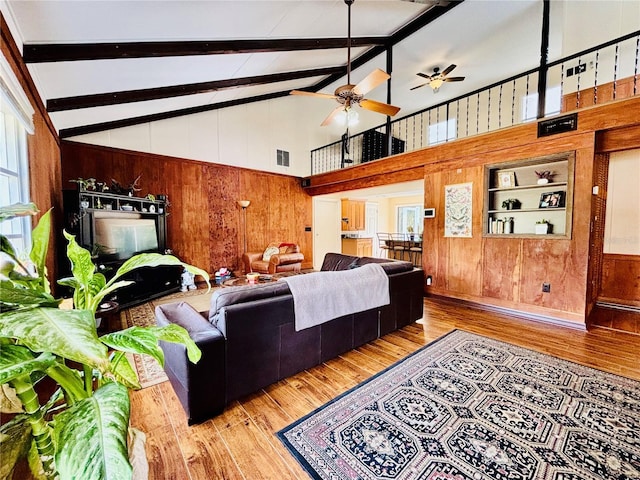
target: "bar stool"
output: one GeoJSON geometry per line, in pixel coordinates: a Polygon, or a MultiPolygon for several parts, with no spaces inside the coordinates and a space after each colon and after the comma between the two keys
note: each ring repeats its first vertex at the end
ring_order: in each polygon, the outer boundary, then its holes
{"type": "Polygon", "coordinates": [[[410,260],[414,266],[421,266],[422,248],[422,235],[415,235],[414,240],[410,242],[410,246],[409,251],[410,260]]]}
{"type": "Polygon", "coordinates": [[[390,234],[392,241],[393,258],[398,260],[398,254],[400,255],[400,259],[403,260],[405,259],[405,252],[409,253],[408,252],[408,248],[407,243],[405,239],[405,235],[401,233],[394,233],[390,234]]]}
{"type": "Polygon", "coordinates": [[[389,258],[389,253],[392,244],[391,237],[389,233],[377,233],[377,236],[379,244],[379,249],[381,250],[383,257],[389,258]]]}

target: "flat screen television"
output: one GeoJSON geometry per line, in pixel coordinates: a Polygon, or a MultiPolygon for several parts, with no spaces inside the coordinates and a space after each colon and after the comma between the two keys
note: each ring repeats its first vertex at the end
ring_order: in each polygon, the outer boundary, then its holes
{"type": "Polygon", "coordinates": [[[158,252],[158,238],[156,222],[152,219],[136,218],[130,218],[96,217],[93,242],[99,256],[118,260],[127,259],[134,255],[139,253],[158,252]]]}

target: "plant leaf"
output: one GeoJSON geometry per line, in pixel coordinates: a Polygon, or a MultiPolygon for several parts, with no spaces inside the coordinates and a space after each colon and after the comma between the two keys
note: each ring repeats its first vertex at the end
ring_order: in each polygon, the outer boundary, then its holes
{"type": "Polygon", "coordinates": [[[63,231],[64,236],[68,241],[67,252],[67,256],[71,264],[73,277],[76,279],[83,288],[88,288],[95,271],[95,266],[92,261],[90,252],[87,250],[79,246],[75,239],[75,236],[63,231]]]}
{"type": "Polygon", "coordinates": [[[190,336],[186,329],[176,324],[172,324],[162,327],[148,327],[157,333],[157,339],[169,342],[182,344],[186,346],[188,358],[192,363],[196,363],[200,360],[202,353],[190,336]]]}
{"type": "Polygon", "coordinates": [[[25,415],[19,415],[10,421],[0,426],[0,457],[2,460],[0,463],[0,479],[11,478],[12,471],[18,461],[22,458],[26,456],[32,439],[30,426],[25,415]]]}
{"type": "Polygon", "coordinates": [[[207,272],[199,268],[182,262],[177,258],[171,255],[166,255],[155,253],[149,253],[145,254],[138,254],[125,261],[117,271],[111,282],[115,279],[122,276],[131,271],[143,267],[152,267],[164,265],[169,265],[182,266],[195,275],[199,275],[203,277],[208,284],[209,282],[209,276],[207,272]]]}
{"type": "Polygon", "coordinates": [[[29,375],[35,370],[44,371],[56,362],[56,357],[52,354],[48,352],[43,353],[36,358],[28,348],[17,345],[5,345],[0,351],[0,384],[6,383],[16,378],[25,375],[29,375]]]}
{"type": "Polygon", "coordinates": [[[15,389],[8,384],[2,384],[0,392],[0,413],[23,413],[24,409],[21,401],[17,397],[15,389]]]}
{"type": "Polygon", "coordinates": [[[136,389],[136,390],[141,388],[136,370],[132,366],[124,352],[116,352],[110,357],[111,365],[111,371],[114,376],[115,380],[129,388],[136,389]]]}
{"type": "Polygon", "coordinates": [[[29,289],[16,285],[12,282],[7,280],[0,280],[0,303],[14,305],[25,305],[55,307],[61,303],[48,293],[34,289],[29,289]]]}
{"type": "Polygon", "coordinates": [[[37,225],[32,230],[32,246],[30,254],[30,258],[34,265],[35,265],[37,274],[41,282],[42,287],[46,293],[50,293],[50,286],[45,274],[46,270],[46,260],[49,244],[51,224],[51,210],[48,210],[39,220],[37,225]]]}
{"type": "Polygon", "coordinates": [[[21,203],[16,203],[9,206],[0,207],[0,222],[2,221],[9,220],[15,217],[21,216],[36,215],[39,211],[34,203],[29,203],[25,204],[21,203]]]}
{"type": "Polygon", "coordinates": [[[87,365],[104,372],[108,369],[107,348],[97,339],[95,321],[91,312],[87,310],[66,310],[54,308],[36,308],[36,309],[12,311],[2,314],[0,325],[0,336],[16,339],[35,352],[50,352],[61,357],[87,365]]]}
{"type": "Polygon", "coordinates": [[[129,398],[127,388],[117,383],[112,382],[100,387],[92,396],[77,403],[54,418],[54,433],[56,444],[55,462],[60,478],[72,478],[76,480],[110,480],[131,479],[132,470],[128,460],[126,443],[130,409],[129,398]]]}
{"type": "Polygon", "coordinates": [[[13,259],[17,260],[16,253],[11,243],[8,239],[8,238],[3,235],[0,235],[0,251],[5,253],[13,259]]]}
{"type": "Polygon", "coordinates": [[[152,330],[159,327],[134,327],[123,330],[107,334],[100,337],[101,341],[113,349],[124,352],[151,355],[162,367],[164,364],[164,354],[157,343],[158,339],[157,334],[152,330]]]}

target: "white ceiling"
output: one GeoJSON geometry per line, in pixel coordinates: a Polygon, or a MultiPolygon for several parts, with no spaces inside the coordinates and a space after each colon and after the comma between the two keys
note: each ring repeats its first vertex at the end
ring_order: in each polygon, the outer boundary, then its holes
{"type": "MultiPolygon", "coordinates": [[[[0,5],[19,44],[205,40],[346,37],[348,9],[342,0],[122,1],[100,1],[0,0],[0,5]]],[[[542,0],[467,0],[393,48],[391,103],[401,107],[400,117],[537,66],[539,60],[542,8],[542,0]],[[425,82],[416,72],[431,73],[434,67],[446,68],[451,62],[459,65],[451,76],[466,76],[465,82],[445,84],[437,94],[427,87],[410,92],[410,88],[425,82]]],[[[90,94],[123,91],[254,76],[346,65],[345,48],[327,50],[84,61],[27,64],[44,100],[90,94]]],[[[56,129],[63,129],[194,107],[312,86],[323,77],[316,77],[164,99],[50,113],[56,129]]],[[[429,7],[424,4],[398,0],[356,0],[352,8],[352,37],[389,36],[429,7]]],[[[382,55],[353,72],[352,83],[356,83],[375,68],[385,69],[386,56],[382,55]]],[[[366,97],[386,103],[386,86],[382,84],[366,97]]],[[[327,93],[346,82],[344,78],[321,90],[327,93]]],[[[353,48],[352,59],[362,53],[365,48],[353,48]]],[[[293,97],[284,97],[281,101],[292,101],[293,97]]],[[[334,107],[328,103],[327,113],[334,107]]]]}

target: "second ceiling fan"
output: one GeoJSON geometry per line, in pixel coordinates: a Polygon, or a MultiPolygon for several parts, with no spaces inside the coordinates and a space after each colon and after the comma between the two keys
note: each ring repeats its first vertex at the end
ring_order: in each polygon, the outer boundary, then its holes
{"type": "Polygon", "coordinates": [[[348,27],[347,48],[348,52],[347,65],[347,84],[338,87],[335,91],[333,95],[299,90],[292,90],[289,94],[296,95],[303,95],[324,98],[328,98],[336,100],[339,104],[328,116],[321,124],[323,126],[327,125],[333,121],[336,116],[342,112],[348,115],[354,105],[358,105],[365,109],[390,116],[396,115],[401,108],[392,105],[364,98],[364,95],[378,86],[390,78],[390,75],[379,69],[374,70],[356,85],[351,84],[351,6],[355,0],[343,0],[348,7],[348,27]]]}
{"type": "Polygon", "coordinates": [[[428,80],[427,82],[412,88],[409,90],[414,90],[422,87],[428,84],[436,93],[444,82],[456,82],[463,81],[466,77],[449,77],[447,76],[452,70],[456,68],[456,64],[452,64],[443,71],[439,72],[439,67],[435,67],[433,74],[429,75],[424,73],[417,73],[417,75],[424,78],[428,80]]]}

